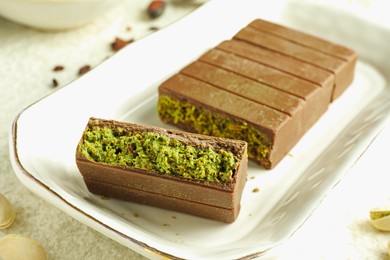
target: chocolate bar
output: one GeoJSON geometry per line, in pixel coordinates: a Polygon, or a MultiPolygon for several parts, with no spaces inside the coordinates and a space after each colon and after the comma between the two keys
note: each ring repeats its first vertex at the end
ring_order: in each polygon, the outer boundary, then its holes
{"type": "Polygon", "coordinates": [[[240,208],[241,195],[246,181],[247,159],[247,144],[243,141],[213,137],[154,127],[103,119],[91,118],[79,142],[76,153],[76,163],[90,192],[109,197],[136,202],[181,212],[228,223],[232,222],[237,218],[240,208]]]}
{"type": "Polygon", "coordinates": [[[316,66],[333,74],[335,81],[332,99],[333,100],[340,96],[353,80],[354,70],[357,58],[357,54],[353,51],[345,47],[299,31],[295,30],[267,21],[260,19],[256,19],[234,36],[234,38],[280,53],[283,56],[292,58],[316,66]]]}
{"type": "Polygon", "coordinates": [[[277,165],[299,140],[325,112],[332,101],[339,96],[352,81],[356,56],[354,52],[308,35],[304,37],[310,42],[305,45],[299,38],[299,33],[289,32],[293,30],[284,27],[275,34],[269,25],[264,31],[261,24],[273,25],[261,20],[255,20],[236,34],[233,38],[222,42],[182,69],[159,86],[158,114],[163,122],[174,125],[187,131],[222,137],[245,140],[248,144],[248,156],[256,161],[262,166],[269,169],[277,165]],[[325,46],[328,51],[322,51],[320,46],[325,46]]]}
{"type": "MultiPolygon", "coordinates": [[[[199,58],[199,60],[236,74],[265,85],[270,90],[277,91],[284,96],[276,97],[265,94],[268,102],[273,102],[288,103],[291,98],[299,99],[301,102],[300,108],[303,114],[301,123],[303,131],[308,130],[327,109],[331,98],[333,81],[331,75],[327,73],[327,78],[324,78],[324,85],[318,85],[291,75],[287,73],[236,55],[217,49],[229,42],[223,42],[214,49],[211,50],[199,58]]],[[[317,73],[316,68],[310,72],[317,73]]],[[[278,59],[278,57],[272,57],[272,59],[278,59]]],[[[237,42],[231,41],[232,45],[237,42]]],[[[318,76],[321,74],[310,74],[318,76]]],[[[289,116],[294,116],[290,112],[289,116]]]]}

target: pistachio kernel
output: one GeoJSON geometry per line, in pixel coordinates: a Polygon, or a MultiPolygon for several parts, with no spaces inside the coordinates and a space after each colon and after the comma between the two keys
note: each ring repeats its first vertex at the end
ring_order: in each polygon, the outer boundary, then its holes
{"type": "Polygon", "coordinates": [[[372,225],[379,230],[386,231],[390,231],[390,206],[385,206],[387,207],[373,208],[370,212],[370,216],[372,225]]]}
{"type": "Polygon", "coordinates": [[[388,242],[388,254],[390,257],[390,239],[388,242]]]}
{"type": "Polygon", "coordinates": [[[41,260],[46,260],[47,256],[45,251],[41,245],[36,241],[30,238],[24,236],[11,234],[13,235],[8,235],[0,239],[0,259],[18,259],[41,260]]]}
{"type": "Polygon", "coordinates": [[[4,195],[0,194],[0,229],[5,229],[11,226],[13,223],[16,216],[15,210],[9,201],[4,195]]]}

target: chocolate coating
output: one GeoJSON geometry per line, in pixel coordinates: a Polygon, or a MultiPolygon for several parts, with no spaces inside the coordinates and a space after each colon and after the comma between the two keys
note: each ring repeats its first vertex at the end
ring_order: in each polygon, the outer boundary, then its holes
{"type": "Polygon", "coordinates": [[[290,74],[293,78],[320,86],[334,86],[334,77],[332,73],[311,64],[277,52],[267,49],[258,47],[245,41],[233,40],[221,42],[216,48],[223,50],[264,65],[285,73],[290,74]]]}
{"type": "Polygon", "coordinates": [[[233,208],[223,208],[181,199],[174,197],[165,196],[158,193],[152,193],[141,190],[134,189],[91,180],[85,180],[86,183],[90,192],[113,198],[134,202],[175,211],[222,222],[231,223],[237,218],[240,210],[240,205],[233,208]]]}
{"type": "Polygon", "coordinates": [[[333,100],[340,96],[353,80],[355,66],[357,59],[357,54],[352,50],[341,45],[333,43],[315,36],[295,30],[267,21],[260,19],[256,19],[250,23],[247,27],[238,33],[235,38],[253,43],[253,44],[274,50],[283,54],[293,57],[297,59],[301,59],[333,73],[335,77],[335,84],[332,97],[333,100]],[[273,44],[265,46],[266,43],[270,41],[270,37],[273,44]],[[258,39],[263,36],[268,39],[258,39]]]}
{"type": "MultiPolygon", "coordinates": [[[[319,115],[321,115],[327,110],[332,92],[332,84],[325,84],[322,86],[301,79],[284,72],[276,69],[239,56],[232,53],[223,51],[218,49],[217,48],[225,43],[225,41],[216,48],[209,51],[199,58],[200,60],[214,65],[265,85],[270,89],[276,89],[285,94],[280,101],[278,97],[267,95],[267,103],[278,102],[287,102],[290,96],[297,97],[304,102],[303,108],[301,108],[303,114],[301,124],[303,130],[307,130],[319,119],[319,115]]],[[[329,73],[328,77],[332,77],[329,73]]],[[[292,116],[294,114],[288,113],[292,116]]]]}
{"type": "Polygon", "coordinates": [[[263,83],[254,81],[233,72],[222,69],[221,63],[214,66],[201,61],[196,61],[183,69],[181,73],[208,83],[225,90],[267,106],[279,111],[287,113],[291,116],[297,113],[303,105],[304,101],[300,98],[281,91],[275,88],[271,88],[263,83]]]}

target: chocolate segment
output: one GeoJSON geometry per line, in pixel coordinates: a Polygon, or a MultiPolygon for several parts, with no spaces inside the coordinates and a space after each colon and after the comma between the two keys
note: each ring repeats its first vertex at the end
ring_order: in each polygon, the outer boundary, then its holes
{"type": "Polygon", "coordinates": [[[324,69],[328,71],[337,73],[341,68],[344,64],[343,60],[333,56],[328,55],[306,47],[300,45],[293,42],[287,41],[281,38],[260,30],[257,30],[251,27],[246,27],[236,34],[235,39],[241,40],[261,47],[267,49],[272,50],[285,55],[290,56],[298,60],[300,60],[324,69]]]}
{"type": "Polygon", "coordinates": [[[311,48],[320,52],[325,53],[331,56],[337,57],[346,61],[356,60],[357,56],[355,52],[341,45],[333,43],[315,36],[293,29],[268,21],[261,19],[257,19],[253,21],[247,26],[264,31],[270,34],[275,35],[292,42],[311,48]]]}
{"type": "Polygon", "coordinates": [[[355,65],[357,58],[357,54],[353,51],[345,47],[322,39],[311,35],[260,19],[256,19],[250,23],[247,27],[241,30],[234,38],[248,42],[263,48],[267,48],[296,59],[305,61],[331,72],[335,75],[335,84],[332,99],[333,100],[340,96],[343,91],[349,86],[353,79],[355,65]]]}
{"type": "Polygon", "coordinates": [[[152,193],[141,190],[134,189],[91,180],[85,180],[86,183],[90,192],[114,198],[143,204],[166,209],[180,212],[196,216],[214,220],[229,223],[233,222],[238,216],[240,210],[240,206],[232,208],[224,208],[206,204],[198,203],[191,201],[179,199],[175,197],[164,196],[158,193],[152,193]]]}
{"type": "Polygon", "coordinates": [[[222,69],[221,63],[214,66],[204,62],[197,61],[184,68],[181,73],[186,75],[208,83],[220,88],[269,107],[279,111],[287,113],[291,116],[299,112],[304,103],[302,99],[266,85],[252,80],[235,73],[222,69]]]}
{"type": "Polygon", "coordinates": [[[332,73],[306,62],[264,48],[257,47],[252,44],[243,41],[233,40],[229,40],[221,43],[217,48],[256,62],[283,72],[290,75],[295,78],[298,78],[304,81],[313,83],[317,85],[326,87],[330,86],[333,87],[334,83],[334,77],[332,73]]]}
{"type": "Polygon", "coordinates": [[[233,222],[237,216],[239,211],[242,192],[246,181],[247,157],[247,146],[245,142],[236,140],[225,139],[189,133],[109,120],[91,118],[78,145],[76,153],[76,163],[89,190],[94,193],[110,197],[132,201],[174,210],[225,222],[233,222]],[[147,150],[156,150],[158,156],[147,159],[147,150]],[[131,138],[142,139],[144,134],[150,138],[143,142],[135,144],[131,138]],[[167,161],[167,169],[158,171],[160,163],[167,161]],[[175,163],[185,165],[183,174],[179,170],[184,168],[174,168],[175,163]],[[214,165],[222,165],[217,169],[216,176],[211,175],[214,165]],[[200,176],[190,173],[193,171],[198,173],[200,169],[205,169],[204,174],[200,176]],[[177,153],[170,153],[168,149],[181,150],[177,153]],[[174,202],[178,205],[170,205],[174,202]]]}
{"type": "MultiPolygon", "coordinates": [[[[303,130],[307,130],[319,119],[319,115],[321,115],[327,110],[332,92],[332,84],[326,84],[322,86],[297,78],[289,74],[265,65],[241,57],[234,54],[217,49],[213,49],[200,57],[200,60],[243,76],[254,81],[256,81],[265,85],[271,90],[276,89],[286,94],[282,97],[277,97],[268,95],[264,93],[267,97],[268,102],[288,102],[291,96],[297,97],[305,103],[301,109],[303,114],[301,124],[303,130]]],[[[332,77],[329,73],[328,77],[332,77]]],[[[288,113],[292,116],[294,114],[288,113]]],[[[246,93],[245,89],[243,92],[246,93]]],[[[258,96],[254,94],[253,96],[258,96]]]]}

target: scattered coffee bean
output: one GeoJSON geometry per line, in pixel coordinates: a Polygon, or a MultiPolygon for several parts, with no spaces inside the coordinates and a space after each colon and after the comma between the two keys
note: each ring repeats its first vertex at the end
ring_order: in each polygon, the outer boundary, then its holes
{"type": "Polygon", "coordinates": [[[53,70],[54,71],[60,71],[64,70],[64,66],[58,65],[54,67],[53,70]]]}
{"type": "Polygon", "coordinates": [[[154,0],[152,1],[151,1],[147,9],[147,11],[148,15],[152,18],[156,18],[162,15],[165,9],[165,1],[161,0],[154,0]]]}
{"type": "Polygon", "coordinates": [[[58,81],[54,78],[52,80],[52,87],[57,87],[59,85],[58,81]]]}
{"type": "Polygon", "coordinates": [[[78,72],[78,76],[79,74],[80,76],[84,74],[90,70],[91,70],[91,66],[90,65],[86,65],[82,67],[81,67],[78,72]]]}

